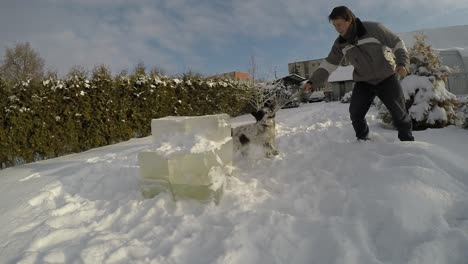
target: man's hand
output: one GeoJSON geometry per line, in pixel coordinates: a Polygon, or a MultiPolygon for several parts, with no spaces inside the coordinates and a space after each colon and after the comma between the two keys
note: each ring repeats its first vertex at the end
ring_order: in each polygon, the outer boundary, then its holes
{"type": "Polygon", "coordinates": [[[395,73],[401,77],[399,78],[403,78],[406,77],[408,73],[405,67],[400,65],[395,68],[395,73]]]}
{"type": "Polygon", "coordinates": [[[303,89],[304,93],[310,93],[314,91],[313,85],[310,83],[308,82],[304,84],[303,89]]]}

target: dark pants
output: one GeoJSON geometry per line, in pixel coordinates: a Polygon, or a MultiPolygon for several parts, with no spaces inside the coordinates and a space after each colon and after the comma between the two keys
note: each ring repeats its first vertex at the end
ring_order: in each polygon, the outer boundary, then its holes
{"type": "Polygon", "coordinates": [[[414,141],[414,137],[412,135],[412,121],[406,109],[404,95],[400,84],[395,75],[394,75],[375,85],[364,82],[356,82],[352,95],[349,110],[352,123],[358,139],[368,139],[369,128],[365,117],[376,95],[388,109],[393,119],[393,123],[398,131],[398,138],[402,141],[414,141]]]}

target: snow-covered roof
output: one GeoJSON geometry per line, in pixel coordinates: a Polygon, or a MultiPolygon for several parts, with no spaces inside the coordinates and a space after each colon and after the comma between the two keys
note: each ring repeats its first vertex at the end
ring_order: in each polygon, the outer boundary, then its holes
{"type": "Polygon", "coordinates": [[[284,85],[299,85],[307,79],[297,74],[290,74],[286,76],[273,81],[273,83],[278,83],[276,82],[282,81],[286,84],[284,85]]]}
{"type": "Polygon", "coordinates": [[[348,81],[353,80],[353,75],[354,67],[352,66],[339,66],[335,71],[331,73],[328,79],[328,82],[333,82],[348,81]]]}

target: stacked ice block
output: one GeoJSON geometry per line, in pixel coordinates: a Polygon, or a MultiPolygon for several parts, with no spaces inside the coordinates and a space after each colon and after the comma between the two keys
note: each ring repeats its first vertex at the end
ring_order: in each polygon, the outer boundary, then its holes
{"type": "Polygon", "coordinates": [[[151,126],[152,136],[155,149],[140,152],[138,157],[142,178],[142,185],[143,195],[148,198],[152,197],[161,191],[166,190],[170,191],[174,199],[186,197],[203,201],[214,201],[218,204],[223,192],[225,176],[229,173],[229,169],[232,164],[232,154],[233,150],[229,117],[226,113],[217,115],[175,117],[171,116],[159,119],[153,119],[151,126]]]}

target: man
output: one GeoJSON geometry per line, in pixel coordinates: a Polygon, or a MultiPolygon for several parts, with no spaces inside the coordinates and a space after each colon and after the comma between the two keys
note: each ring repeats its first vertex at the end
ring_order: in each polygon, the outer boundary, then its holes
{"type": "Polygon", "coordinates": [[[412,132],[412,121],[406,109],[404,96],[397,75],[405,78],[409,64],[408,52],[402,40],[380,23],[361,21],[345,6],[340,6],[334,8],[328,17],[339,34],[327,58],[321,64],[304,86],[304,92],[312,92],[318,86],[328,79],[329,74],[345,61],[354,66],[353,78],[355,82],[355,86],[352,95],[349,109],[351,121],[358,140],[369,140],[369,128],[365,117],[376,95],[384,104],[392,116],[394,124],[398,131],[398,138],[402,141],[415,141],[412,132]],[[385,53],[388,46],[395,56],[396,67],[386,58],[385,53]]]}

